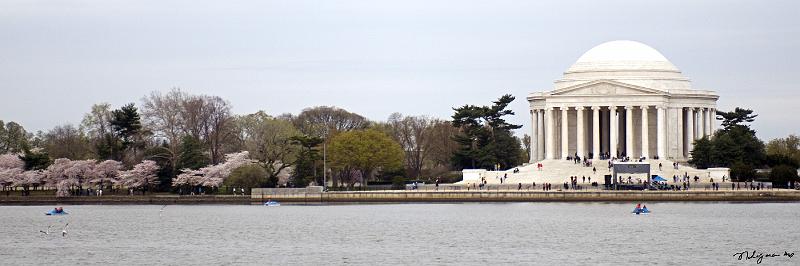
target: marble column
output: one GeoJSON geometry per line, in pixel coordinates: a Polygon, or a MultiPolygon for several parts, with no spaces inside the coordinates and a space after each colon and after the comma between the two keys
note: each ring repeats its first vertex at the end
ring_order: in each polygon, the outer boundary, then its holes
{"type": "Polygon", "coordinates": [[[545,142],[544,124],[545,126],[544,119],[544,110],[540,109],[537,112],[537,161],[543,160],[545,157],[545,147],[544,140],[545,142]]]}
{"type": "Polygon", "coordinates": [[[569,147],[568,143],[569,137],[569,124],[568,115],[569,107],[565,106],[561,108],[561,116],[562,120],[561,131],[561,159],[565,159],[569,154],[569,147]]]}
{"type": "Polygon", "coordinates": [[[686,140],[687,138],[686,147],[687,157],[691,157],[690,153],[693,149],[693,144],[695,137],[694,132],[695,134],[695,124],[694,120],[695,116],[694,108],[687,108],[687,112],[686,131],[687,135],[686,140]]]}
{"type": "Polygon", "coordinates": [[[617,106],[610,106],[610,129],[609,154],[612,158],[617,156],[618,148],[618,130],[619,118],[617,112],[617,106]]]}
{"type": "Polygon", "coordinates": [[[625,106],[626,114],[626,122],[625,126],[626,132],[625,138],[626,148],[626,157],[633,157],[633,106],[625,106]]]}
{"type": "Polygon", "coordinates": [[[546,132],[546,142],[545,140],[546,148],[545,150],[546,154],[546,159],[555,159],[555,151],[554,153],[555,145],[555,134],[554,130],[555,124],[553,113],[555,111],[553,107],[549,107],[545,109],[546,123],[547,123],[545,128],[546,132]]]}
{"type": "Polygon", "coordinates": [[[592,128],[593,132],[592,136],[593,138],[593,147],[592,151],[593,155],[592,159],[599,159],[600,149],[600,112],[600,106],[592,106],[591,108],[593,112],[592,128]]]}
{"type": "Polygon", "coordinates": [[[695,130],[693,131],[694,136],[694,140],[700,139],[699,138],[702,133],[701,124],[701,110],[694,108],[694,126],[695,130]]]}
{"type": "Polygon", "coordinates": [[[649,123],[648,110],[649,106],[641,106],[641,113],[642,117],[641,122],[642,127],[641,128],[641,157],[649,158],[649,123]]]}
{"type": "Polygon", "coordinates": [[[716,130],[716,125],[717,127],[716,120],[716,110],[715,108],[711,108],[710,111],[711,115],[710,113],[711,118],[710,125],[711,135],[715,134],[716,130]]]}
{"type": "Polygon", "coordinates": [[[704,126],[703,124],[703,129],[705,129],[705,131],[703,135],[710,138],[711,136],[711,109],[709,108],[705,108],[705,111],[702,113],[706,115],[705,120],[706,124],[704,126]]]}
{"type": "Polygon", "coordinates": [[[657,130],[656,134],[657,138],[657,156],[662,160],[666,159],[665,138],[665,132],[666,128],[665,123],[666,108],[658,105],[657,110],[657,130]]]}
{"type": "Polygon", "coordinates": [[[529,141],[529,147],[530,151],[529,158],[529,163],[533,163],[536,161],[537,155],[537,150],[536,148],[538,140],[537,133],[537,125],[538,127],[537,118],[537,112],[536,110],[532,110],[530,111],[531,117],[531,133],[529,141]]]}
{"type": "Polygon", "coordinates": [[[576,129],[577,133],[576,135],[577,141],[576,152],[578,156],[583,157],[587,156],[585,145],[586,136],[585,135],[585,131],[584,112],[585,108],[581,106],[576,107],[577,115],[577,120],[576,129]]]}

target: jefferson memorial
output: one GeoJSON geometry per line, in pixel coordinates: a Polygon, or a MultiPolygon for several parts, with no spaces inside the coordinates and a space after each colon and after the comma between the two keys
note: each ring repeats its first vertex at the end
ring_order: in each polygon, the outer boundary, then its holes
{"type": "Polygon", "coordinates": [[[633,41],[611,41],[599,45],[586,52],[554,82],[553,90],[531,93],[527,98],[530,104],[531,122],[531,163],[549,159],[563,159],[577,155],[581,158],[599,159],[603,156],[614,158],[645,158],[683,162],[689,159],[693,141],[712,134],[716,128],[715,117],[716,104],[719,97],[714,91],[692,88],[690,80],[658,51],[647,45],[633,41]]]}
{"type": "MultiPolygon", "coordinates": [[[[689,159],[693,141],[712,134],[715,130],[716,107],[719,97],[714,91],[693,89],[690,80],[658,51],[647,45],[633,41],[612,41],[595,46],[577,59],[554,84],[552,90],[528,94],[532,126],[530,163],[509,170],[464,169],[461,184],[475,184],[479,183],[502,184],[564,183],[572,177],[581,177],[582,184],[587,185],[593,181],[601,181],[611,173],[613,162],[624,162],[629,160],[614,160],[627,157],[638,164],[649,164],[650,174],[672,179],[671,184],[681,185],[678,176],[692,176],[707,184],[715,178],[720,180],[729,175],[728,168],[696,169],[685,163],[689,159]],[[578,157],[589,161],[565,160],[578,157]]],[[[630,174],[628,182],[645,182],[649,177],[636,176],[638,181],[632,181],[630,174]]]]}

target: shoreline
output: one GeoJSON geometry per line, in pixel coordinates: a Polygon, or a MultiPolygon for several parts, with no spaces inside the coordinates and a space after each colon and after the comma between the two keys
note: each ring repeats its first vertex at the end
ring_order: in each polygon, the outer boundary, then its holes
{"type": "Polygon", "coordinates": [[[510,190],[506,191],[355,191],[347,192],[255,194],[242,196],[222,195],[181,196],[175,195],[128,196],[105,196],[99,197],[89,196],[67,197],[43,196],[0,196],[0,206],[47,205],[132,205],[136,204],[167,205],[223,204],[236,205],[261,204],[270,199],[284,203],[303,204],[373,203],[428,203],[511,202],[675,202],[800,202],[800,191],[792,190],[728,191],[523,191],[510,190]]]}

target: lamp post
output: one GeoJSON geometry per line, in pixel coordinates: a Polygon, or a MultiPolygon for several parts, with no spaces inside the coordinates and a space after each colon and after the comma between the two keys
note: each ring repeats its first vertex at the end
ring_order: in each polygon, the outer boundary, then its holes
{"type": "Polygon", "coordinates": [[[323,148],[323,192],[327,192],[327,173],[326,154],[326,147],[328,135],[329,131],[327,126],[326,126],[324,131],[323,148]]]}

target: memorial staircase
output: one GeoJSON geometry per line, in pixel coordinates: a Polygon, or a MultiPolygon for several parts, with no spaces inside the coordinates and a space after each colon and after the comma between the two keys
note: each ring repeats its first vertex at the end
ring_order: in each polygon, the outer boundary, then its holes
{"type": "MultiPolygon", "coordinates": [[[[517,168],[519,172],[514,174],[514,168],[503,171],[487,171],[483,174],[488,184],[500,184],[502,176],[507,176],[503,184],[531,184],[531,182],[560,184],[569,181],[570,176],[577,176],[579,184],[583,181],[582,177],[587,177],[587,183],[590,176],[592,182],[603,184],[605,175],[611,175],[612,173],[608,166],[608,160],[593,160],[592,166],[586,167],[581,163],[575,164],[572,160],[548,159],[536,163],[523,165],[517,168]],[[537,163],[544,165],[541,170],[537,169],[537,163]],[[593,171],[593,167],[597,170],[595,174],[593,171]]],[[[673,176],[681,177],[687,175],[691,178],[691,182],[694,182],[693,176],[700,177],[700,183],[708,183],[712,177],[711,171],[703,169],[696,169],[684,164],[680,164],[676,170],[673,166],[673,161],[665,160],[646,160],[651,166],[651,175],[659,175],[665,179],[667,179],[669,184],[673,184],[673,176]],[[659,163],[663,165],[659,171],[659,163]]],[[[627,179],[628,174],[620,174],[620,178],[627,179]]],[[[476,181],[461,181],[459,184],[471,183],[476,181]]],[[[718,182],[722,181],[718,175],[714,181],[718,182]]],[[[638,178],[644,178],[644,175],[639,175],[638,178]]],[[[634,180],[637,175],[632,175],[634,180]]]]}

